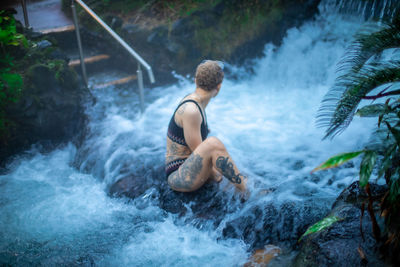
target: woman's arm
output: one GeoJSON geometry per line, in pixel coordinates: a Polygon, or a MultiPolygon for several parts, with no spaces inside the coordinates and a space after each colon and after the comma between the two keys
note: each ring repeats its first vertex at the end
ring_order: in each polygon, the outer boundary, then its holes
{"type": "Polygon", "coordinates": [[[187,103],[185,108],[182,114],[182,125],[184,132],[184,138],[190,149],[193,152],[202,141],[201,132],[201,126],[202,118],[200,113],[199,110],[195,104],[189,103],[187,103]]]}

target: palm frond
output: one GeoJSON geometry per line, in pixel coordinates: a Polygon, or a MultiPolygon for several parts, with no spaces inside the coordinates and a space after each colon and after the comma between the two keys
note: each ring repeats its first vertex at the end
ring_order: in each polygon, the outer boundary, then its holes
{"type": "Polygon", "coordinates": [[[400,47],[400,18],[396,17],[390,25],[386,24],[376,31],[376,26],[370,26],[365,28],[355,36],[355,39],[348,49],[344,58],[339,63],[338,72],[358,72],[369,59],[373,57],[379,57],[383,51],[387,49],[400,47]]]}
{"type": "Polygon", "coordinates": [[[363,98],[374,89],[384,85],[389,87],[384,89],[387,90],[395,83],[400,81],[400,61],[390,61],[392,62],[380,63],[375,63],[366,65],[357,72],[350,72],[337,78],[335,84],[326,95],[323,100],[317,116],[317,125],[321,127],[328,127],[326,131],[324,139],[328,137],[332,138],[343,131],[348,126],[352,119],[357,107],[363,98]]]}

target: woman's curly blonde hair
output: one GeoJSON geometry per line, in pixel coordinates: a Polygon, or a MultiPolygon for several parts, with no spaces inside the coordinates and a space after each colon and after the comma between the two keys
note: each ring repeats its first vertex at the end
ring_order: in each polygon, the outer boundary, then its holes
{"type": "Polygon", "coordinates": [[[222,67],[220,66],[220,62],[211,60],[207,60],[198,65],[195,76],[196,82],[196,86],[208,91],[210,91],[217,88],[217,86],[221,83],[222,83],[224,77],[224,73],[222,67]]]}

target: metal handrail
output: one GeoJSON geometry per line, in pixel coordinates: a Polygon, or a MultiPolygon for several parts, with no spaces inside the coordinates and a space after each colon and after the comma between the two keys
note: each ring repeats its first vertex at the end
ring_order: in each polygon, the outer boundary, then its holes
{"type": "MultiPolygon", "coordinates": [[[[86,72],[82,47],[79,29],[77,13],[75,7],[74,2],[76,2],[90,15],[115,39],[137,60],[138,64],[137,75],[139,90],[141,106],[141,111],[144,112],[144,105],[143,82],[143,76],[141,68],[141,65],[147,70],[150,82],[155,83],[154,75],[152,69],[148,63],[127,44],[124,40],[120,38],[118,34],[116,33],[102,20],[81,0],[71,0],[71,5],[75,27],[80,57],[80,61],[82,70],[82,74],[87,88],[88,82],[86,72]]],[[[26,0],[21,0],[24,15],[24,19],[26,28],[30,28],[28,17],[28,14],[26,6],[26,0]]]]}
{"type": "Polygon", "coordinates": [[[30,27],[28,17],[27,7],[26,4],[26,0],[21,0],[21,2],[23,10],[24,20],[25,26],[28,30],[30,27]]]}
{"type": "Polygon", "coordinates": [[[141,111],[144,112],[143,81],[143,76],[142,74],[141,65],[146,69],[151,83],[155,83],[155,78],[151,66],[138,54],[116,33],[99,17],[95,14],[93,10],[88,7],[83,1],[79,0],[71,0],[71,4],[77,37],[78,44],[81,61],[82,73],[84,77],[86,85],[87,85],[86,69],[84,64],[82,48],[80,37],[78,22],[74,2],[76,2],[91,16],[115,39],[137,60],[138,64],[138,68],[137,72],[138,82],[140,92],[141,111]]]}
{"type": "Polygon", "coordinates": [[[74,1],[81,5],[87,12],[90,15],[111,35],[142,65],[147,70],[151,83],[155,83],[155,79],[153,74],[152,69],[148,63],[138,54],[122,39],[120,38],[118,34],[113,31],[103,20],[94,13],[94,11],[89,8],[83,1],[79,0],[72,0],[74,1]]]}

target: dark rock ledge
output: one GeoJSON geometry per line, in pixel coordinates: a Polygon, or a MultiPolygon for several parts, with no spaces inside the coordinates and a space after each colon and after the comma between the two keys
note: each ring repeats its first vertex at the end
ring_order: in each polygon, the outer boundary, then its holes
{"type": "MultiPolygon", "coordinates": [[[[363,189],[360,188],[358,182],[354,182],[348,187],[344,189],[333,205],[329,216],[334,215],[342,219],[320,232],[306,236],[300,245],[300,250],[294,262],[294,266],[388,266],[383,260],[378,249],[379,245],[373,236],[371,219],[366,209],[362,221],[362,229],[364,236],[364,240],[361,234],[360,229],[361,207],[362,203],[367,201],[367,196],[363,189]],[[365,259],[362,259],[358,250],[359,246],[365,255],[365,259]]],[[[375,184],[371,184],[371,191],[373,196],[381,195],[386,188],[375,184]]],[[[381,219],[379,222],[379,207],[374,206],[375,215],[382,230],[384,225],[381,219]]]]}
{"type": "MultiPolygon", "coordinates": [[[[28,149],[34,144],[42,151],[48,151],[61,144],[71,141],[78,141],[82,136],[86,123],[86,116],[84,110],[84,103],[91,97],[89,92],[79,81],[77,74],[68,65],[68,59],[58,48],[55,44],[47,40],[45,36],[39,35],[32,39],[38,39],[36,48],[29,50],[30,55],[27,59],[22,55],[16,64],[23,64],[27,66],[23,73],[24,85],[21,96],[16,103],[10,103],[6,109],[6,115],[11,125],[7,136],[2,141],[0,153],[0,167],[11,161],[13,156],[28,149]],[[29,60],[25,64],[23,60],[29,60]]],[[[19,53],[27,53],[27,51],[19,51],[19,53]]]]}

